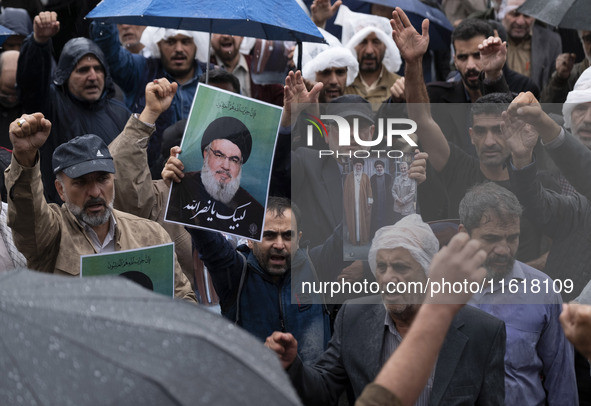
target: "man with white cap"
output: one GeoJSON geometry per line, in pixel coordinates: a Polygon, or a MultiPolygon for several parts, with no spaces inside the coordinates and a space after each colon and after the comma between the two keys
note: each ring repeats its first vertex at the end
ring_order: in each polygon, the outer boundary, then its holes
{"type": "MultiPolygon", "coordinates": [[[[297,343],[291,334],[276,332],[267,338],[266,345],[277,352],[283,365],[305,405],[335,404],[342,391],[348,388],[351,396],[350,405],[360,395],[364,387],[375,378],[380,368],[398,347],[410,328],[423,300],[423,295],[409,289],[404,293],[393,293],[392,286],[408,286],[427,282],[429,266],[440,245],[430,227],[417,214],[406,217],[394,225],[384,227],[375,234],[369,254],[370,267],[376,278],[381,296],[370,296],[345,303],[338,313],[334,328],[334,333],[327,350],[312,366],[304,365],[296,355],[297,343]]],[[[466,403],[475,404],[499,405],[504,404],[504,371],[503,358],[505,346],[505,325],[499,320],[473,308],[466,307],[459,311],[452,323],[440,352],[438,362],[420,396],[418,404],[442,405],[455,404],[454,398],[460,391],[466,403]]]]}
{"type": "Polygon", "coordinates": [[[566,100],[563,106],[563,115],[565,127],[571,129],[573,135],[579,139],[587,148],[591,149],[591,69],[587,68],[578,79],[574,86],[573,90],[568,93],[566,100]]]}
{"type": "Polygon", "coordinates": [[[559,35],[547,28],[535,23],[535,18],[522,14],[518,9],[526,0],[503,0],[499,9],[498,18],[502,23],[507,33],[507,64],[509,68],[532,79],[539,88],[543,89],[550,78],[557,58],[562,53],[562,43],[559,35]]]}
{"type": "Polygon", "coordinates": [[[347,7],[341,5],[337,18],[343,25],[343,35],[342,40],[346,47],[356,56],[359,63],[359,73],[351,85],[347,87],[345,93],[360,95],[371,103],[380,103],[392,96],[390,89],[397,80],[402,78],[395,73],[401,66],[401,61],[399,52],[391,37],[391,30],[388,19],[382,17],[351,12],[347,7]]]}
{"type": "MultiPolygon", "coordinates": [[[[81,135],[61,145],[55,150],[52,161],[58,193],[65,203],[61,206],[45,203],[41,181],[38,150],[48,138],[52,124],[40,112],[24,116],[10,124],[10,136],[13,147],[12,163],[6,171],[6,182],[10,195],[8,201],[8,224],[12,230],[15,245],[27,259],[29,268],[44,272],[67,276],[80,276],[80,256],[153,246],[172,242],[163,227],[155,222],[113,209],[115,167],[107,146],[102,139],[93,134],[81,135]]],[[[183,273],[175,255],[174,280],[175,297],[196,302],[195,295],[187,278],[183,273]]],[[[147,120],[140,114],[140,121],[147,120]]]]}
{"type": "MultiPolygon", "coordinates": [[[[145,84],[158,78],[165,77],[170,81],[175,81],[179,85],[170,108],[160,116],[156,124],[156,132],[150,139],[148,150],[148,160],[151,166],[159,157],[161,149],[162,131],[177,121],[188,117],[199,79],[206,69],[206,65],[196,59],[198,50],[197,44],[199,40],[198,34],[191,31],[157,28],[147,28],[141,36],[150,36],[150,44],[145,44],[150,50],[152,57],[147,58],[141,55],[130,53],[120,44],[116,25],[93,22],[91,26],[91,38],[97,43],[104,53],[111,71],[114,80],[126,94],[125,101],[132,112],[140,113],[145,105],[145,97],[144,90],[145,84]]],[[[162,168],[154,168],[153,173],[159,173],[162,168]]]]}
{"type": "Polygon", "coordinates": [[[343,47],[331,47],[319,53],[312,59],[303,66],[302,75],[306,80],[311,81],[320,82],[324,85],[319,94],[319,103],[329,103],[334,99],[345,94],[345,89],[352,84],[357,76],[359,69],[359,64],[349,50],[343,47]]]}

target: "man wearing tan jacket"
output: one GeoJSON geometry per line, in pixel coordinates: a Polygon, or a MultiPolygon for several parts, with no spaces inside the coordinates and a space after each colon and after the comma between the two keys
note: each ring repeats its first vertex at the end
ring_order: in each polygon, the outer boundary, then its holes
{"type": "MultiPolygon", "coordinates": [[[[56,187],[60,196],[65,202],[61,207],[55,204],[47,204],[44,199],[39,166],[38,151],[49,135],[51,124],[40,112],[14,120],[10,127],[10,136],[13,147],[12,163],[6,172],[6,184],[10,194],[9,200],[8,223],[12,229],[16,247],[25,255],[29,267],[40,271],[73,276],[80,275],[80,255],[117,251],[162,244],[170,242],[170,238],[164,229],[155,222],[113,209],[115,165],[106,145],[98,136],[89,134],[78,137],[58,147],[53,155],[53,168],[57,178],[56,187]]],[[[175,296],[195,302],[195,296],[175,257],[175,296]]],[[[149,124],[149,119],[140,115],[139,120],[149,124]]]]}

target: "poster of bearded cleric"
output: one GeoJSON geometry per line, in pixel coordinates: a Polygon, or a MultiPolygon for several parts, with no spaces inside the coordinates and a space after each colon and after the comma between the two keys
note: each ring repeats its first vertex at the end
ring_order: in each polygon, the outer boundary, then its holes
{"type": "Polygon", "coordinates": [[[181,152],[178,156],[184,167],[180,183],[172,182],[165,220],[191,227],[208,229],[261,241],[273,157],[282,109],[276,106],[248,98],[207,85],[199,84],[181,144],[181,152]]]}

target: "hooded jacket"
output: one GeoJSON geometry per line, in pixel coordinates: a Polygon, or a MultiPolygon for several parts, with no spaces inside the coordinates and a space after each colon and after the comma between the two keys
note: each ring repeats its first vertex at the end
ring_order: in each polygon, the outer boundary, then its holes
{"type": "Polygon", "coordinates": [[[20,100],[26,112],[42,112],[52,124],[52,129],[49,137],[41,150],[41,169],[46,197],[49,202],[62,203],[55,189],[51,160],[53,152],[57,146],[78,136],[91,133],[99,136],[108,145],[122,131],[131,113],[121,101],[114,99],[115,90],[104,55],[98,46],[86,38],[75,38],[67,42],[64,47],[54,73],[52,67],[54,63],[51,55],[52,45],[51,40],[44,44],[38,44],[31,33],[22,44],[17,71],[17,88],[20,100]],[[89,54],[95,56],[103,66],[105,74],[103,95],[96,101],[90,102],[78,99],[69,92],[67,82],[73,70],[82,57],[89,54]]]}
{"type": "Polygon", "coordinates": [[[30,17],[26,10],[19,8],[6,7],[8,8],[0,8],[0,25],[1,25],[15,32],[15,36],[16,35],[26,36],[33,31],[33,26],[30,17]]]}

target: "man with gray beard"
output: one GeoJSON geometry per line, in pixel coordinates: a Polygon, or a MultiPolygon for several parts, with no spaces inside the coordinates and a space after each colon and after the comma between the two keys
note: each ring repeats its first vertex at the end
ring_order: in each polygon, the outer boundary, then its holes
{"type": "Polygon", "coordinates": [[[201,171],[183,173],[181,183],[176,183],[172,186],[166,220],[184,223],[239,235],[249,238],[257,238],[260,233],[264,217],[264,207],[240,185],[242,167],[248,160],[252,147],[252,139],[249,129],[239,120],[232,117],[219,117],[211,122],[204,131],[201,143],[201,151],[203,155],[203,165],[201,171]]]}
{"type": "MultiPolygon", "coordinates": [[[[326,351],[311,364],[305,364],[299,355],[300,341],[287,331],[276,331],[266,339],[265,345],[277,353],[280,361],[305,406],[337,405],[341,393],[346,390],[350,406],[372,380],[391,355],[397,351],[410,329],[425,297],[424,292],[413,287],[428,285],[431,260],[439,250],[439,242],[431,229],[418,214],[411,214],[393,225],[382,227],[374,236],[368,257],[370,268],[376,279],[380,294],[347,301],[338,312],[334,325],[334,332],[326,351]]],[[[505,351],[505,328],[501,321],[470,306],[465,306],[456,315],[447,333],[436,364],[415,405],[443,406],[464,404],[477,405],[504,405],[503,355],[505,351]]]]}
{"type": "MultiPolygon", "coordinates": [[[[55,186],[65,205],[49,204],[44,199],[40,169],[39,150],[50,134],[52,124],[39,112],[29,115],[25,115],[11,123],[9,133],[13,148],[12,161],[6,172],[6,184],[10,194],[8,201],[8,224],[12,231],[15,245],[26,258],[28,267],[39,271],[69,276],[80,276],[80,256],[126,250],[171,243],[170,237],[162,227],[155,222],[113,209],[115,167],[107,146],[100,137],[90,134],[79,136],[59,146],[54,152],[52,163],[56,177],[55,186]]],[[[175,255],[174,282],[175,297],[197,302],[189,281],[183,273],[175,255]]]]}

